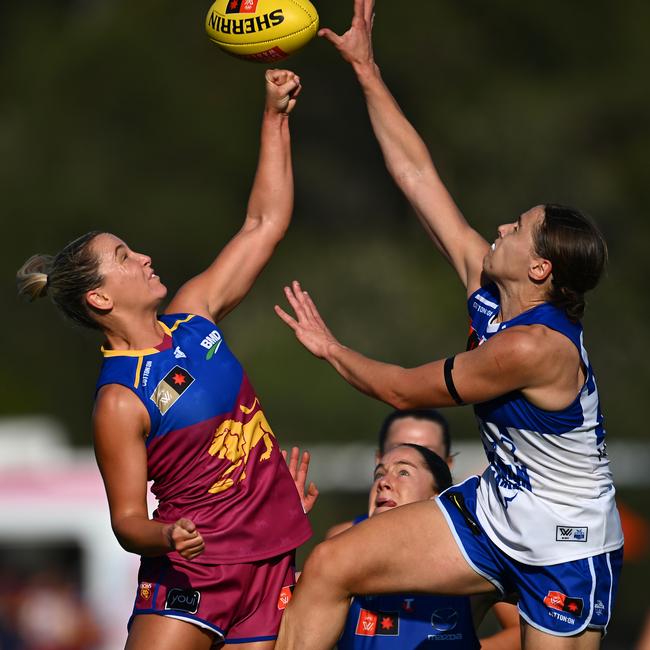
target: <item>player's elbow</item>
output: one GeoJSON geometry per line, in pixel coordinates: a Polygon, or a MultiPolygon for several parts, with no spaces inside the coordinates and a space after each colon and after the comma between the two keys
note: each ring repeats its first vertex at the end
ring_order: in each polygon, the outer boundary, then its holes
{"type": "Polygon", "coordinates": [[[409,390],[407,386],[403,386],[398,384],[392,388],[384,400],[395,409],[400,410],[408,410],[417,406],[415,399],[409,390]]]}
{"type": "Polygon", "coordinates": [[[138,553],[134,543],[130,538],[129,535],[122,530],[118,524],[112,523],[112,529],[116,539],[121,547],[126,551],[132,553],[138,553]]]}
{"type": "Polygon", "coordinates": [[[444,394],[434,387],[424,387],[421,381],[416,379],[415,381],[409,381],[401,382],[390,390],[390,393],[383,399],[394,408],[398,410],[408,410],[422,408],[437,408],[448,405],[448,394],[444,394]]]}
{"type": "Polygon", "coordinates": [[[268,210],[247,215],[246,221],[244,229],[266,244],[265,245],[274,248],[285,236],[289,226],[289,216],[282,210],[268,210]]]}
{"type": "Polygon", "coordinates": [[[413,194],[425,175],[425,171],[421,166],[410,163],[404,163],[404,164],[389,166],[389,171],[395,182],[405,195],[409,196],[413,194]]]}
{"type": "Polygon", "coordinates": [[[385,401],[396,410],[406,410],[411,408],[411,401],[408,396],[397,392],[392,391],[385,401]]]}
{"type": "Polygon", "coordinates": [[[111,516],[111,526],[114,534],[119,544],[125,551],[136,554],[143,554],[143,550],[138,542],[138,534],[137,536],[139,522],[133,516],[127,515],[111,516]]]}

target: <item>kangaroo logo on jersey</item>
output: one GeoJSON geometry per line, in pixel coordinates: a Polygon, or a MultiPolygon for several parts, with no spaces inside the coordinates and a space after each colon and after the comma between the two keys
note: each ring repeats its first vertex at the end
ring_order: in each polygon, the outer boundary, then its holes
{"type": "Polygon", "coordinates": [[[576,527],[556,526],[556,541],[563,542],[586,542],[588,535],[588,527],[576,527]]]}
{"type": "Polygon", "coordinates": [[[205,359],[210,360],[218,350],[223,340],[220,334],[217,330],[213,330],[210,334],[201,341],[201,346],[208,350],[205,359]]]}
{"type": "Polygon", "coordinates": [[[481,422],[481,427],[483,434],[483,444],[490,467],[495,479],[495,483],[499,490],[499,497],[505,509],[517,496],[521,490],[532,490],[530,480],[526,466],[517,460],[517,448],[506,427],[495,427],[500,439],[500,445],[496,444],[495,433],[490,429],[490,425],[481,422]]]}
{"type": "Polygon", "coordinates": [[[256,396],[251,408],[240,404],[239,408],[244,418],[250,415],[245,422],[234,420],[226,420],[220,424],[216,431],[208,453],[221,459],[225,459],[230,462],[230,466],[218,476],[217,480],[207,492],[215,494],[222,492],[230,488],[237,482],[243,481],[246,477],[246,467],[251,452],[258,444],[263,443],[265,448],[259,458],[259,462],[266,461],[271,457],[274,435],[256,396]],[[237,471],[240,467],[239,475],[237,478],[237,471]]]}
{"type": "Polygon", "coordinates": [[[161,414],[164,415],[176,402],[185,391],[190,387],[194,380],[188,371],[176,365],[159,383],[151,396],[151,400],[155,403],[161,414]]]}
{"type": "Polygon", "coordinates": [[[173,354],[176,359],[185,358],[186,358],[186,354],[181,350],[180,346],[177,346],[175,349],[173,354]]]}

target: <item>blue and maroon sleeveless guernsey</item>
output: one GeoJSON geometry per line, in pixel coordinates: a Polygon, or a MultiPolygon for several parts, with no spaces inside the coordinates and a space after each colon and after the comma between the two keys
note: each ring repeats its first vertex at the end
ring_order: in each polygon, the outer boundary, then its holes
{"type": "Polygon", "coordinates": [[[492,542],[511,558],[530,565],[551,565],[584,558],[615,550],[624,545],[605,441],[605,432],[595,377],[584,346],[582,324],[570,321],[562,310],[549,303],[543,303],[505,322],[499,321],[500,299],[497,287],[492,284],[478,290],[469,297],[468,305],[471,322],[469,349],[478,346],[504,329],[519,326],[542,325],[566,336],[577,349],[586,372],[585,383],[571,404],[557,411],[544,410],[529,402],[520,391],[516,391],[474,406],[489,465],[481,478],[477,494],[477,517],[492,542]]]}
{"type": "Polygon", "coordinates": [[[195,523],[205,542],[205,551],[196,561],[205,564],[229,564],[251,562],[276,556],[296,548],[311,536],[311,529],[295,486],[255,392],[240,363],[228,348],[218,327],[201,316],[185,314],[159,316],[159,322],[165,332],[165,339],[158,348],[122,351],[103,350],[104,359],[96,389],[108,384],[120,384],[132,390],[143,403],[150,417],[150,431],[146,439],[148,478],[159,504],[153,518],[168,524],[186,516],[195,523]]]}

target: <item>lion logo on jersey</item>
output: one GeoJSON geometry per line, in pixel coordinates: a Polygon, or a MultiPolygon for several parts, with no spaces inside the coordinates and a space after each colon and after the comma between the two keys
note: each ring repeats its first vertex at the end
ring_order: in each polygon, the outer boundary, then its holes
{"type": "Polygon", "coordinates": [[[226,459],[231,462],[230,467],[220,474],[217,481],[212,485],[208,492],[215,494],[222,492],[232,487],[236,483],[233,474],[238,468],[243,467],[237,482],[243,481],[246,477],[245,469],[251,450],[262,442],[266,448],[259,458],[260,462],[268,460],[271,456],[274,435],[256,397],[252,406],[248,408],[240,403],[239,407],[244,416],[252,415],[246,423],[234,420],[227,420],[221,423],[216,431],[208,453],[221,459],[226,459]]]}

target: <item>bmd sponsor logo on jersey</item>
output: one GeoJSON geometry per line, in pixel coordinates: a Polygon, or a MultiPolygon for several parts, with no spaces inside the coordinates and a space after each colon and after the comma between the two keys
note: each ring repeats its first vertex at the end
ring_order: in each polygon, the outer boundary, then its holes
{"type": "Polygon", "coordinates": [[[188,371],[176,365],[160,382],[151,396],[151,400],[155,403],[163,416],[176,402],[185,391],[190,387],[194,380],[188,371]]]}
{"type": "Polygon", "coordinates": [[[226,8],[226,14],[241,13],[255,13],[257,9],[258,0],[230,0],[226,8]]]}
{"type": "Polygon", "coordinates": [[[580,527],[556,526],[556,541],[561,542],[587,542],[588,534],[588,527],[580,527]]]}
{"type": "Polygon", "coordinates": [[[201,595],[197,590],[173,588],[168,592],[165,604],[165,609],[181,611],[191,614],[195,614],[198,610],[201,595]]]}
{"type": "Polygon", "coordinates": [[[432,641],[460,641],[464,638],[462,633],[453,633],[459,622],[459,615],[457,610],[451,607],[447,607],[437,609],[432,613],[431,624],[434,630],[435,634],[429,634],[427,638],[432,641]]]}
{"type": "Polygon", "coordinates": [[[205,358],[206,360],[210,360],[218,350],[221,345],[223,340],[220,334],[217,330],[214,330],[203,339],[200,344],[203,347],[208,351],[205,358]]]}
{"type": "Polygon", "coordinates": [[[359,613],[355,634],[361,636],[399,636],[399,616],[398,612],[393,612],[373,611],[361,609],[359,613]]]}

